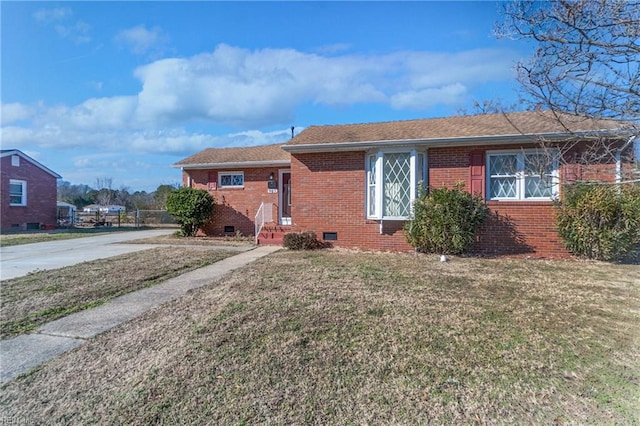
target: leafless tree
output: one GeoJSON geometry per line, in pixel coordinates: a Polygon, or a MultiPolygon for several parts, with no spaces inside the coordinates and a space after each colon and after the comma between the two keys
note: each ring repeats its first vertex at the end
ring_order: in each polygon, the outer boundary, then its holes
{"type": "MultiPolygon", "coordinates": [[[[567,114],[587,120],[615,120],[619,125],[619,132],[614,138],[596,133],[574,137],[561,143],[541,140],[541,146],[577,164],[597,165],[626,156],[623,161],[632,162],[634,137],[640,133],[640,3],[636,0],[589,0],[540,2],[531,0],[517,0],[504,5],[504,20],[496,25],[494,32],[498,37],[532,41],[536,47],[530,59],[516,63],[517,76],[522,88],[522,100],[529,109],[540,109],[550,111],[568,134],[575,128],[566,123],[567,114]],[[584,144],[586,138],[590,143],[584,144]]],[[[635,141],[637,151],[640,145],[639,136],[635,141]]]]}
{"type": "Polygon", "coordinates": [[[115,192],[112,188],[113,178],[104,176],[106,177],[102,177],[96,178],[96,186],[97,192],[95,196],[97,203],[103,206],[111,205],[115,196],[115,192]]]}

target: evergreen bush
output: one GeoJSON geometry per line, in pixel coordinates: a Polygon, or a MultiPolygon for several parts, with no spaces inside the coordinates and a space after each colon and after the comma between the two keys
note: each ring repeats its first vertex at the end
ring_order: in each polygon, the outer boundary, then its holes
{"type": "Polygon", "coordinates": [[[487,217],[489,212],[488,208],[481,198],[464,191],[459,185],[453,189],[441,188],[425,190],[423,188],[414,203],[413,218],[406,223],[404,229],[408,243],[418,251],[441,254],[460,254],[466,252],[474,241],[478,228],[487,217]]]}
{"type": "Polygon", "coordinates": [[[319,249],[325,247],[324,243],[318,240],[314,232],[307,232],[295,233],[296,232],[286,234],[283,239],[283,247],[294,250],[312,250],[319,249]]]}
{"type": "Polygon", "coordinates": [[[166,203],[167,212],[173,216],[181,228],[181,232],[183,236],[194,236],[199,229],[210,221],[212,217],[215,202],[213,197],[205,190],[186,187],[175,190],[168,195],[166,203]]]}
{"type": "Polygon", "coordinates": [[[638,183],[619,186],[602,184],[581,183],[564,186],[563,191],[563,199],[556,203],[556,223],[559,235],[567,249],[574,254],[591,259],[610,261],[622,260],[635,251],[640,243],[640,187],[638,183]]]}

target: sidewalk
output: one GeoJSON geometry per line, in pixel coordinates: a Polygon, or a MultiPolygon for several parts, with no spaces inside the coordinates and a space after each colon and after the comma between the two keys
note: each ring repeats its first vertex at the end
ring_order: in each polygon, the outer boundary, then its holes
{"type": "Polygon", "coordinates": [[[168,280],[160,284],[118,297],[103,305],[67,316],[43,325],[30,334],[21,335],[14,338],[0,341],[0,385],[82,344],[88,339],[119,325],[165,303],[181,296],[190,290],[212,283],[232,271],[280,249],[280,246],[260,246],[254,249],[232,256],[209,266],[198,269],[168,280]]]}

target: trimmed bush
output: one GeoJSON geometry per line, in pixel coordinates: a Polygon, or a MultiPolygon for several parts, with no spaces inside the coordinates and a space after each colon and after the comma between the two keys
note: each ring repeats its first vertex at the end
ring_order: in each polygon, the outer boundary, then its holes
{"type": "Polygon", "coordinates": [[[283,247],[294,250],[313,250],[323,248],[325,247],[325,244],[317,239],[315,232],[304,232],[300,233],[289,233],[284,236],[283,241],[283,247]]]}
{"type": "Polygon", "coordinates": [[[214,198],[205,190],[186,187],[171,192],[167,197],[166,207],[168,213],[172,215],[181,227],[181,232],[183,236],[194,236],[199,229],[210,221],[212,217],[214,206],[214,198]]]}
{"type": "Polygon", "coordinates": [[[564,186],[562,200],[556,203],[556,223],[559,235],[565,247],[573,254],[591,259],[610,261],[617,261],[622,260],[634,252],[640,242],[640,185],[634,184],[620,186],[601,184],[589,184],[584,183],[564,186]]]}
{"type": "Polygon", "coordinates": [[[464,191],[459,186],[454,189],[440,188],[436,189],[422,190],[419,196],[414,203],[413,218],[405,224],[404,230],[408,243],[417,250],[423,252],[442,254],[460,254],[466,252],[474,242],[478,227],[488,217],[489,209],[481,198],[470,194],[464,191]]]}

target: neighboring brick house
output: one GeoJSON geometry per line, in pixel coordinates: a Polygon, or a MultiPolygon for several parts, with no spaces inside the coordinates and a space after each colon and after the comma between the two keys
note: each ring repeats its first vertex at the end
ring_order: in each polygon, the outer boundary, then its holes
{"type": "MultiPolygon", "coordinates": [[[[240,161],[242,155],[248,155],[254,163],[261,157],[256,148],[209,149],[175,164],[183,167],[185,184],[205,188],[207,182],[220,182],[220,173],[246,173],[252,180],[236,190],[207,187],[236,216],[215,217],[213,225],[205,231],[220,234],[221,227],[232,225],[235,217],[245,233],[253,226],[253,216],[263,201],[283,206],[281,172],[285,169],[290,182],[286,196],[290,203],[289,209],[278,208],[273,221],[279,228],[267,227],[269,231],[312,231],[337,246],[382,250],[411,250],[402,231],[421,183],[434,187],[463,185],[466,190],[480,194],[493,212],[482,228],[474,251],[485,254],[528,254],[536,256],[567,256],[555,230],[552,198],[561,195],[559,182],[586,177],[580,166],[555,163],[545,169],[545,176],[527,174],[528,166],[541,152],[537,150],[541,136],[549,141],[566,139],[571,128],[571,136],[615,135],[617,123],[565,118],[563,124],[541,112],[465,116],[378,123],[309,127],[285,144],[266,147],[264,160],[269,166],[258,170],[240,161]],[[267,178],[272,172],[277,179],[278,194],[267,194],[267,178]],[[290,165],[280,155],[278,150],[291,154],[290,165]],[[193,158],[202,156],[196,169],[193,158]],[[233,160],[232,167],[224,163],[233,160]],[[282,163],[272,164],[276,158],[282,163]]],[[[623,165],[611,162],[599,165],[598,174],[613,181],[623,165]]],[[[572,153],[580,153],[579,143],[572,153]]]]}
{"type": "Polygon", "coordinates": [[[56,224],[57,204],[57,181],[61,176],[22,152],[15,149],[1,151],[1,206],[0,227],[2,231],[50,228],[54,228],[56,224]]]}

